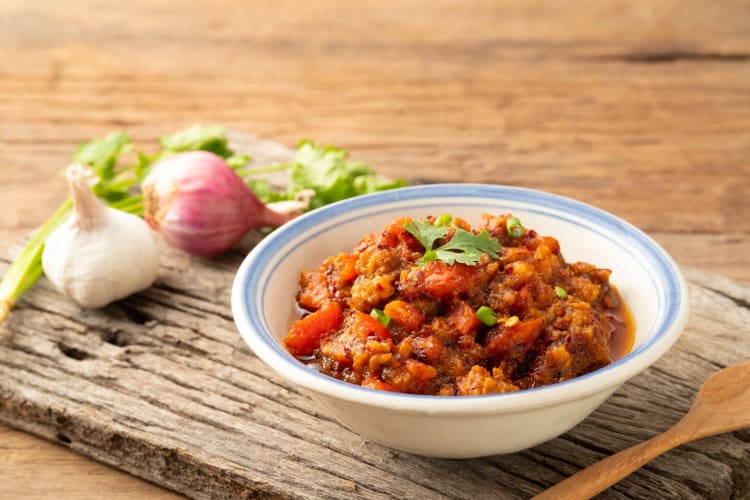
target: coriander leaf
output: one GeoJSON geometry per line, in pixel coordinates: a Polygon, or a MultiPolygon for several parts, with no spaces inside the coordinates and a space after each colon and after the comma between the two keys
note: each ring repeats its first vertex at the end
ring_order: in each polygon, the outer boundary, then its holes
{"type": "Polygon", "coordinates": [[[425,255],[418,261],[422,263],[434,260],[440,260],[451,265],[457,262],[470,265],[476,264],[485,252],[494,258],[498,258],[498,253],[501,247],[500,243],[490,236],[488,232],[484,230],[477,234],[465,230],[458,227],[453,226],[453,234],[450,239],[437,248],[433,248],[436,241],[446,236],[450,230],[448,226],[432,224],[426,220],[420,219],[413,223],[409,220],[405,225],[406,230],[414,236],[425,247],[425,255]]]}
{"type": "Polygon", "coordinates": [[[150,168],[159,157],[159,155],[148,156],[138,150],[135,166],[134,164],[133,168],[133,172],[135,179],[135,184],[140,185],[150,171],[150,168]]]}
{"type": "Polygon", "coordinates": [[[312,189],[316,193],[311,202],[310,207],[314,208],[358,195],[400,187],[407,184],[402,180],[391,180],[376,174],[365,163],[348,159],[348,153],[344,150],[330,146],[321,146],[307,140],[301,142],[298,146],[295,154],[295,158],[290,170],[290,193],[294,194],[303,190],[312,189]]]}
{"type": "Polygon", "coordinates": [[[311,207],[315,208],[332,202],[351,197],[357,195],[352,182],[354,173],[356,176],[358,165],[352,168],[347,164],[345,151],[328,146],[324,147],[318,146],[309,141],[303,141],[299,146],[295,155],[295,163],[290,173],[291,184],[290,191],[296,192],[305,189],[313,189],[317,193],[311,201],[311,207]]]}
{"type": "Polygon", "coordinates": [[[160,141],[165,153],[173,153],[198,150],[202,150],[212,152],[223,158],[228,158],[233,155],[233,151],[229,148],[225,128],[217,125],[204,126],[204,125],[197,124],[189,128],[169,135],[162,136],[160,141]]]}
{"type": "Polygon", "coordinates": [[[500,249],[500,243],[495,239],[490,237],[489,233],[484,230],[477,234],[455,227],[455,232],[451,239],[435,250],[438,252],[460,252],[472,255],[476,255],[477,260],[484,252],[494,258],[498,258],[498,252],[500,249]]]}
{"type": "Polygon", "coordinates": [[[246,154],[239,155],[235,154],[226,158],[225,161],[227,165],[236,170],[246,166],[250,160],[250,156],[246,154]]]}
{"type": "Polygon", "coordinates": [[[331,146],[320,146],[309,140],[302,140],[298,145],[295,154],[295,162],[305,165],[312,164],[324,158],[328,161],[332,163],[342,160],[346,160],[348,154],[345,150],[331,146]]]}
{"type": "Polygon", "coordinates": [[[394,180],[375,174],[367,174],[354,178],[354,187],[358,195],[359,194],[364,194],[404,187],[408,185],[405,180],[399,179],[394,180]]]}
{"type": "Polygon", "coordinates": [[[110,134],[103,138],[94,140],[81,145],[78,149],[74,157],[74,162],[91,167],[98,178],[103,181],[107,181],[115,177],[115,167],[121,153],[126,152],[131,146],[131,140],[129,136],[121,132],[110,133],[110,134]]]}
{"type": "Polygon", "coordinates": [[[423,256],[420,260],[419,262],[422,263],[437,260],[439,260],[439,256],[435,250],[429,249],[431,250],[426,250],[423,256]]]}
{"type": "Polygon", "coordinates": [[[287,192],[279,191],[271,185],[271,184],[267,179],[259,178],[253,178],[245,181],[248,186],[258,198],[258,199],[264,203],[268,203],[293,199],[293,195],[287,192]]]}
{"type": "Polygon", "coordinates": [[[414,222],[408,220],[405,224],[406,230],[411,234],[422,244],[425,249],[425,255],[422,261],[432,260],[436,260],[437,257],[431,252],[436,241],[446,236],[450,229],[445,226],[436,226],[423,219],[419,219],[414,222]]]}

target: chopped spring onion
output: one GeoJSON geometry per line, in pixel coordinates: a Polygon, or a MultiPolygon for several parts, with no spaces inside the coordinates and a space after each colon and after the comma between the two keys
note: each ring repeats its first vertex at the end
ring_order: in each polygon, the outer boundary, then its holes
{"type": "Polygon", "coordinates": [[[518,238],[522,237],[525,233],[525,229],[520,221],[517,217],[512,217],[507,220],[506,224],[507,232],[511,237],[518,238]]]}
{"type": "Polygon", "coordinates": [[[497,323],[498,317],[494,310],[486,306],[481,306],[476,312],[476,317],[483,323],[488,326],[492,326],[497,323]]]}
{"type": "Polygon", "coordinates": [[[557,285],[554,289],[556,295],[562,300],[564,300],[567,296],[567,292],[562,288],[558,286],[557,285]]]}
{"type": "Polygon", "coordinates": [[[380,322],[386,328],[390,325],[391,317],[386,314],[381,310],[373,307],[370,314],[380,322]]]}
{"type": "Polygon", "coordinates": [[[440,215],[436,221],[435,224],[437,226],[447,226],[451,223],[453,219],[451,215],[446,213],[440,215]]]}

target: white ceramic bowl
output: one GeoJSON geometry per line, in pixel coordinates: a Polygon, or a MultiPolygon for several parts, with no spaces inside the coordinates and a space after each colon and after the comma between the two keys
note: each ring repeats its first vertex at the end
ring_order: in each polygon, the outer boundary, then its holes
{"type": "Polygon", "coordinates": [[[400,450],[422,455],[456,458],[474,457],[519,451],[555,437],[572,428],[606,400],[621,384],[654,363],[677,340],[689,315],[686,283],[672,259],[659,245],[635,227],[612,215],[582,203],[556,195],[524,189],[490,185],[440,184],[411,187],[354,198],[315,210],[277,229],[249,253],[236,275],[232,295],[232,308],[237,327],[250,348],[276,372],[307,391],[344,425],[370,439],[400,450]],[[305,366],[286,351],[281,343],[294,316],[294,301],[301,269],[316,268],[325,257],[344,251],[350,252],[364,235],[376,231],[401,216],[421,217],[446,213],[463,218],[476,227],[483,212],[498,214],[512,212],[528,227],[559,239],[566,261],[582,260],[613,270],[611,278],[630,307],[636,322],[635,341],[631,353],[608,366],[572,380],[548,386],[506,394],[455,397],[411,395],[379,391],[342,382],[305,366]]]}

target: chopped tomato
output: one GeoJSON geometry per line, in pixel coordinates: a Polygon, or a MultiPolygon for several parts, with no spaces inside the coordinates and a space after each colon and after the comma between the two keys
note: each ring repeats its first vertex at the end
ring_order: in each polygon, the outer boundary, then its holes
{"type": "Polygon", "coordinates": [[[328,301],[320,309],[299,320],[294,322],[288,334],[285,339],[285,344],[289,352],[295,356],[307,356],[312,354],[315,349],[319,347],[322,338],[339,328],[343,320],[343,308],[336,302],[328,301]]]}
{"type": "Polygon", "coordinates": [[[392,392],[399,392],[397,388],[392,385],[382,381],[380,379],[373,377],[369,377],[364,379],[361,383],[362,386],[374,389],[387,391],[392,392]]]}
{"type": "Polygon", "coordinates": [[[384,313],[402,326],[408,331],[413,332],[419,330],[422,326],[424,322],[424,313],[413,305],[402,300],[393,300],[384,306],[384,313]]]}
{"type": "Polygon", "coordinates": [[[353,311],[354,317],[351,329],[359,338],[364,339],[371,337],[375,337],[382,340],[392,339],[392,336],[388,329],[377,319],[367,314],[362,313],[358,311],[353,311]]]}
{"type": "Polygon", "coordinates": [[[467,335],[477,330],[481,324],[481,321],[477,318],[476,313],[470,305],[463,301],[456,301],[446,316],[446,318],[451,326],[455,329],[462,335],[467,335]]]}
{"type": "Polygon", "coordinates": [[[382,240],[385,245],[391,248],[395,248],[402,244],[412,250],[416,250],[420,248],[420,244],[414,236],[409,233],[405,226],[406,223],[411,221],[412,218],[404,217],[396,220],[388,226],[385,229],[382,234],[382,240]]]}
{"type": "Polygon", "coordinates": [[[355,280],[357,276],[357,272],[355,268],[355,265],[357,261],[357,255],[341,253],[336,257],[336,261],[340,266],[339,279],[346,284],[355,280]]]}
{"type": "Polygon", "coordinates": [[[505,326],[496,334],[489,337],[486,345],[487,351],[490,355],[503,355],[509,352],[518,345],[522,345],[531,346],[539,336],[541,332],[544,320],[540,317],[527,320],[516,322],[510,326],[505,326]]]}
{"type": "Polygon", "coordinates": [[[325,275],[319,271],[306,270],[302,272],[300,279],[300,290],[297,299],[299,304],[306,309],[311,310],[318,310],[329,298],[329,294],[327,282],[325,275]]]}
{"type": "Polygon", "coordinates": [[[430,295],[438,299],[442,299],[454,295],[458,295],[467,291],[472,287],[472,276],[474,275],[475,269],[470,266],[458,263],[451,265],[445,263],[441,261],[432,261],[424,264],[424,288],[430,295]]]}
{"type": "Polygon", "coordinates": [[[432,365],[436,365],[439,363],[443,350],[443,345],[437,337],[433,336],[429,336],[425,337],[413,337],[409,346],[412,354],[419,358],[428,362],[432,365]]]}

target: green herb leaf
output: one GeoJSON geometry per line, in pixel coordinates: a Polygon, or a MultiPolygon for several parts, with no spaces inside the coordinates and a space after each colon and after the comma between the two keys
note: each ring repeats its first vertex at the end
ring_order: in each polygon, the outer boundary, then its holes
{"type": "Polygon", "coordinates": [[[453,264],[457,262],[470,265],[476,264],[484,252],[494,258],[498,258],[498,252],[500,248],[499,242],[493,238],[484,230],[478,234],[472,233],[459,228],[455,228],[455,232],[451,239],[443,245],[435,250],[439,259],[449,264],[453,264]]]}
{"type": "Polygon", "coordinates": [[[435,242],[447,235],[450,229],[444,226],[436,226],[423,219],[419,219],[413,222],[409,221],[406,222],[405,227],[409,233],[413,235],[422,245],[425,249],[425,255],[422,260],[424,261],[433,260],[437,260],[437,255],[432,251],[435,242]],[[431,253],[430,258],[427,258],[428,253],[431,253]]]}
{"type": "Polygon", "coordinates": [[[290,193],[293,195],[303,190],[312,189],[316,193],[311,202],[310,209],[315,208],[358,195],[406,186],[406,182],[402,180],[392,180],[376,174],[364,162],[348,160],[348,153],[341,149],[330,146],[321,146],[309,141],[302,141],[298,146],[295,154],[295,158],[290,171],[290,193]]]}
{"type": "Polygon", "coordinates": [[[273,187],[267,179],[262,178],[246,179],[246,183],[262,203],[268,203],[293,199],[293,196],[287,192],[281,191],[273,187]]]}
{"type": "Polygon", "coordinates": [[[453,236],[446,242],[437,248],[433,248],[436,241],[445,237],[450,231],[450,227],[442,225],[434,225],[423,219],[413,222],[409,221],[405,225],[406,230],[414,236],[425,247],[425,254],[418,262],[422,263],[434,260],[441,260],[451,265],[457,262],[470,265],[476,264],[485,252],[494,258],[498,258],[498,253],[501,247],[500,243],[483,230],[478,235],[457,227],[453,227],[453,236]]]}
{"type": "Polygon", "coordinates": [[[107,181],[115,178],[115,167],[121,153],[126,152],[131,146],[131,140],[129,136],[121,132],[110,133],[110,134],[103,138],[94,140],[83,144],[79,147],[74,157],[74,162],[91,167],[97,177],[103,181],[107,181]]]}
{"type": "Polygon", "coordinates": [[[229,148],[225,128],[218,125],[211,125],[207,126],[196,124],[190,128],[167,135],[163,136],[160,141],[162,146],[167,154],[180,152],[200,150],[212,152],[223,158],[228,158],[233,155],[233,151],[229,148]]]}
{"type": "Polygon", "coordinates": [[[388,190],[406,186],[407,184],[404,180],[400,179],[395,180],[375,174],[365,174],[357,176],[353,179],[353,183],[356,193],[359,195],[388,190]]]}
{"type": "Polygon", "coordinates": [[[554,289],[556,296],[562,300],[566,299],[567,295],[567,291],[562,288],[558,286],[557,285],[554,289]]]}
{"type": "Polygon", "coordinates": [[[246,154],[238,155],[235,154],[225,159],[227,165],[236,170],[245,167],[250,160],[250,156],[246,154]]]}

